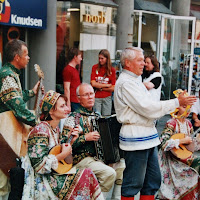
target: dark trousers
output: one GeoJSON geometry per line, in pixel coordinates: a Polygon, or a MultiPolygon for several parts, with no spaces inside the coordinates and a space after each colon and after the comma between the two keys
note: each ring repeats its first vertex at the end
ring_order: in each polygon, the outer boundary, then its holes
{"type": "Polygon", "coordinates": [[[123,174],[123,180],[121,192],[123,197],[134,197],[139,191],[141,195],[153,195],[157,192],[160,187],[161,181],[161,175],[158,160],[157,146],[153,148],[144,150],[132,151],[124,151],[125,161],[126,167],[123,174]]]}

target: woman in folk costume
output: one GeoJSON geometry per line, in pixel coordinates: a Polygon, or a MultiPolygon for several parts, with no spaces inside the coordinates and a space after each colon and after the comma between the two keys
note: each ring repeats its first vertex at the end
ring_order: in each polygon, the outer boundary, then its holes
{"type": "Polygon", "coordinates": [[[41,102],[40,107],[42,112],[41,117],[41,122],[33,128],[29,134],[27,143],[28,145],[28,151],[26,157],[22,161],[22,166],[25,170],[25,182],[22,200],[45,200],[50,199],[54,200],[59,199],[69,200],[78,199],[84,200],[95,199],[103,199],[102,193],[97,180],[91,169],[84,169],[82,170],[73,168],[65,174],[59,174],[54,171],[58,168],[58,162],[62,160],[72,153],[72,149],[71,145],[78,137],[79,125],[74,128],[71,133],[74,136],[70,144],[66,142],[65,138],[59,133],[58,125],[61,119],[65,118],[70,111],[66,104],[65,97],[51,90],[46,93],[46,94],[41,102]],[[54,155],[49,154],[50,149],[58,144],[62,145],[61,153],[54,155]]]}
{"type": "Polygon", "coordinates": [[[158,195],[159,199],[182,200],[198,200],[200,196],[199,191],[199,184],[200,158],[192,154],[186,159],[173,153],[174,148],[179,149],[181,145],[193,144],[194,151],[198,151],[200,148],[200,141],[198,137],[194,137],[192,140],[193,128],[191,122],[187,118],[190,112],[189,108],[180,106],[176,111],[177,111],[171,120],[168,121],[161,135],[161,147],[159,151],[159,160],[162,177],[162,180],[160,190],[158,191],[158,195]],[[181,139],[171,139],[173,135],[178,133],[184,133],[185,137],[181,139]]]}

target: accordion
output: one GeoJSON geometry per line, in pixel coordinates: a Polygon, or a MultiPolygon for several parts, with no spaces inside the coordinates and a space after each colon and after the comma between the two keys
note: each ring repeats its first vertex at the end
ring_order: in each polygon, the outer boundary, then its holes
{"type": "MultiPolygon", "coordinates": [[[[96,146],[97,149],[99,145],[100,147],[100,149],[96,150],[97,154],[102,154],[102,159],[100,159],[104,161],[104,163],[109,164],[118,162],[122,156],[121,150],[119,148],[119,134],[121,126],[121,124],[117,121],[116,116],[117,115],[112,115],[109,117],[100,117],[95,119],[98,127],[98,131],[101,137],[99,141],[97,142],[99,143],[101,143],[96,146]]],[[[99,158],[99,155],[97,155],[97,158],[99,158]]]]}

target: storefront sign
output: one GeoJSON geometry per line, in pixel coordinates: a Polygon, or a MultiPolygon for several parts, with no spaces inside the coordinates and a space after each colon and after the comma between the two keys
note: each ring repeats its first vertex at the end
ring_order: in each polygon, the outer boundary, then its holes
{"type": "Polygon", "coordinates": [[[47,0],[16,0],[0,0],[0,24],[3,24],[13,26],[28,27],[33,28],[46,29],[47,11],[47,0]]]}
{"type": "Polygon", "coordinates": [[[104,24],[105,22],[105,18],[102,11],[99,11],[98,14],[98,16],[86,14],[83,15],[83,21],[85,22],[96,23],[100,23],[104,24]]]}

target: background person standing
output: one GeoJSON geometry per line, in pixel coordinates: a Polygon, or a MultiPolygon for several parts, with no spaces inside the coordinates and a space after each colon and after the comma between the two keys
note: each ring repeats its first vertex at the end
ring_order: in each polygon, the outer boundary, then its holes
{"type": "Polygon", "coordinates": [[[68,65],[64,68],[62,73],[63,77],[64,93],[64,94],[67,98],[67,105],[71,110],[72,112],[76,110],[79,106],[80,105],[77,98],[76,93],[76,89],[80,84],[81,83],[79,73],[77,69],[76,70],[76,66],[81,64],[82,58],[81,52],[76,48],[70,48],[68,52],[68,65]]]}
{"type": "Polygon", "coordinates": [[[111,115],[112,103],[112,93],[114,90],[114,88],[116,80],[116,73],[114,67],[112,67],[109,50],[103,49],[99,52],[99,63],[95,65],[92,67],[91,80],[91,84],[95,90],[95,101],[94,110],[104,116],[107,115],[111,115]]]}
{"type": "Polygon", "coordinates": [[[159,101],[161,96],[162,79],[162,75],[160,73],[159,67],[159,63],[157,59],[154,55],[150,55],[152,56],[146,56],[145,59],[145,67],[142,75],[143,81],[143,83],[145,86],[149,91],[152,95],[155,100],[159,101]]]}

